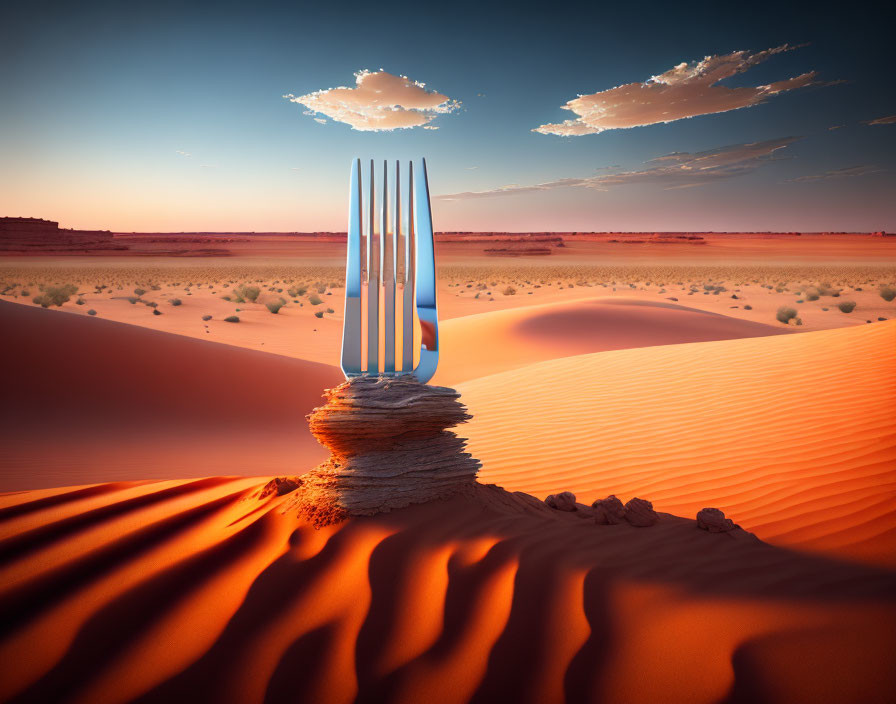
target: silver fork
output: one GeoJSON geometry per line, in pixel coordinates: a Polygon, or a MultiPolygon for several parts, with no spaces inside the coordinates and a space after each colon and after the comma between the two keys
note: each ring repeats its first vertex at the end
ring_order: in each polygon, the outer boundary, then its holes
{"type": "Polygon", "coordinates": [[[345,310],[340,367],[347,379],[361,375],[390,376],[413,374],[422,383],[428,382],[435,373],[438,362],[438,321],[436,301],[433,231],[425,159],[420,159],[415,174],[414,163],[407,164],[407,207],[403,209],[400,163],[396,162],[392,185],[393,207],[390,219],[388,164],[383,161],[379,231],[375,227],[376,189],[374,161],[370,161],[369,190],[366,224],[364,216],[360,159],[355,159],[351,170],[347,250],[345,310]],[[362,292],[366,281],[367,292],[367,365],[362,367],[362,292]],[[396,365],[396,299],[401,282],[401,366],[396,365]],[[414,368],[414,300],[421,338],[418,364],[414,368]],[[383,307],[384,337],[383,366],[380,370],[379,322],[381,302],[383,307]],[[362,232],[366,241],[366,257],[362,256],[362,232]],[[399,249],[403,250],[403,268],[399,267],[399,249]]]}

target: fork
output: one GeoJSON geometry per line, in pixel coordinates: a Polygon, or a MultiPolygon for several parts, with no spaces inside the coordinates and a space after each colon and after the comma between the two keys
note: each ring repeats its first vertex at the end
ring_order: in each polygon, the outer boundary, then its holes
{"type": "Polygon", "coordinates": [[[433,230],[425,159],[420,159],[415,173],[413,161],[407,167],[407,207],[403,209],[400,163],[396,161],[392,185],[393,207],[390,218],[388,163],[384,161],[382,171],[379,228],[375,229],[376,213],[376,183],[374,161],[370,162],[369,191],[366,220],[364,215],[360,159],[354,159],[351,169],[347,247],[345,309],[340,366],[347,379],[359,376],[392,376],[412,374],[422,383],[428,382],[435,373],[438,362],[438,319],[436,302],[433,230]],[[367,293],[367,343],[366,366],[362,366],[362,341],[363,319],[362,294],[366,283],[367,293]],[[397,365],[396,315],[398,290],[401,298],[401,365],[397,365]],[[414,302],[420,327],[419,363],[414,368],[414,302]],[[383,365],[380,369],[380,342],[379,325],[381,304],[383,309],[383,365]],[[403,267],[399,267],[399,249],[403,254],[403,267]],[[362,249],[362,234],[367,246],[362,249]]]}

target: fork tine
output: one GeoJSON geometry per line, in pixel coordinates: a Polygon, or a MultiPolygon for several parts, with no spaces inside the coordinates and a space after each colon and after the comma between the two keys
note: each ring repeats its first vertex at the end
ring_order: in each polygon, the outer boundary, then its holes
{"type": "Polygon", "coordinates": [[[406,373],[413,373],[414,369],[413,351],[414,347],[414,321],[413,314],[414,288],[416,276],[415,271],[414,230],[413,214],[414,202],[413,163],[409,161],[408,182],[408,198],[407,223],[404,246],[405,262],[403,293],[402,302],[403,306],[402,323],[403,327],[402,340],[402,371],[406,373]]]}
{"type": "MultiPolygon", "coordinates": [[[[384,305],[384,352],[383,373],[392,376],[395,372],[395,353],[396,349],[395,326],[395,290],[396,286],[395,265],[395,231],[397,223],[396,219],[397,211],[393,215],[393,226],[390,232],[388,212],[388,163],[384,160],[383,167],[382,204],[381,208],[382,218],[381,232],[382,240],[382,266],[384,305]]],[[[397,193],[398,184],[396,179],[395,188],[397,193]]]]}
{"type": "Polygon", "coordinates": [[[346,286],[343,333],[341,355],[341,368],[346,376],[355,376],[361,373],[361,327],[362,323],[361,312],[361,234],[362,228],[361,199],[360,159],[356,159],[352,165],[350,181],[350,198],[347,240],[346,286]]]}
{"type": "Polygon", "coordinates": [[[413,212],[415,223],[417,269],[416,274],[416,309],[421,328],[421,340],[420,361],[414,373],[422,384],[428,382],[435,373],[438,363],[438,323],[436,299],[434,250],[434,239],[425,159],[421,159],[414,183],[416,194],[413,212]]]}
{"type": "Polygon", "coordinates": [[[378,327],[379,319],[379,290],[380,282],[379,259],[379,237],[375,230],[374,224],[375,218],[375,192],[374,163],[371,159],[370,166],[369,193],[369,215],[367,225],[368,300],[368,337],[367,374],[377,375],[379,371],[379,331],[378,327]]]}

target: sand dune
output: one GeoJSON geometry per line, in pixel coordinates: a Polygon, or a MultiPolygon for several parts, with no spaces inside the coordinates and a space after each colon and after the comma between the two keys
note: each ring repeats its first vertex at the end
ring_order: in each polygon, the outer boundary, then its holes
{"type": "Polygon", "coordinates": [[[608,350],[786,334],[791,331],[781,326],[776,327],[676,304],[632,298],[592,298],[493,311],[443,321],[440,332],[441,355],[439,368],[433,383],[450,385],[546,360],[608,350]]]}
{"type": "Polygon", "coordinates": [[[652,499],[657,509],[691,517],[703,506],[717,506],[750,531],[775,544],[832,551],[855,558],[896,564],[896,322],[793,335],[613,351],[544,362],[462,384],[458,387],[474,418],[465,429],[471,452],[484,463],[481,479],[541,496],[560,490],[573,490],[584,502],[613,493],[625,500],[635,495],[652,499]]]}
{"type": "Polygon", "coordinates": [[[883,702],[892,689],[896,572],[792,552],[742,535],[704,533],[688,520],[665,515],[655,527],[599,526],[494,488],[479,487],[457,497],[315,530],[279,508],[285,498],[257,499],[258,480],[220,478],[29,492],[0,498],[0,700],[20,702],[337,702],[654,701],[692,703],[727,701],[883,702]]]}
{"type": "Polygon", "coordinates": [[[216,474],[267,474],[302,470],[327,456],[308,431],[304,416],[321,401],[322,390],[343,379],[338,368],[219,344],[88,317],[0,302],[0,321],[5,337],[0,360],[5,371],[0,442],[5,447],[0,462],[0,490],[68,485],[126,479],[172,478],[216,474]]]}

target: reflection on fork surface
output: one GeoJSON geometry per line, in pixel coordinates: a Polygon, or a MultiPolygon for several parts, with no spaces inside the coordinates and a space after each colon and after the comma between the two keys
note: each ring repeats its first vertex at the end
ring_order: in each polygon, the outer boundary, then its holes
{"type": "Polygon", "coordinates": [[[388,162],[384,162],[377,200],[376,166],[371,159],[367,187],[368,199],[364,202],[360,158],[352,162],[350,187],[346,274],[345,312],[342,343],[341,366],[345,376],[414,374],[421,383],[429,381],[435,373],[438,362],[438,322],[435,285],[434,243],[426,164],[424,158],[407,165],[406,193],[402,193],[402,165],[396,161],[390,186],[388,162]],[[419,348],[415,344],[415,308],[419,326],[419,348]],[[361,303],[366,297],[366,317],[361,303]]]}

